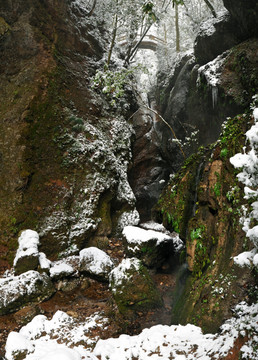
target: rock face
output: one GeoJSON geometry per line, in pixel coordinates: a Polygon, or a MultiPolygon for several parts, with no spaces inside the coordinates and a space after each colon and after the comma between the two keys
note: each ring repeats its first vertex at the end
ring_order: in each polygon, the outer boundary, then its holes
{"type": "Polygon", "coordinates": [[[35,230],[40,234],[41,242],[39,250],[52,260],[60,256],[77,253],[89,243],[101,242],[115,230],[123,211],[134,211],[135,198],[127,180],[127,170],[131,158],[130,149],[132,128],[124,119],[123,115],[112,111],[109,102],[90,88],[91,78],[95,73],[96,64],[102,57],[105,46],[105,35],[95,15],[87,16],[78,1],[23,1],[19,0],[14,3],[10,0],[0,4],[0,81],[2,90],[0,96],[0,229],[0,256],[2,260],[12,263],[18,232],[27,228],[35,230]]]}
{"type": "MultiPolygon", "coordinates": [[[[224,2],[228,12],[203,24],[195,41],[194,56],[184,56],[169,76],[169,69],[158,75],[158,86],[155,93],[156,106],[159,112],[174,130],[177,137],[184,143],[183,147],[186,157],[196,151],[198,147],[192,140],[188,144],[186,139],[192,137],[193,133],[197,131],[197,145],[206,145],[217,140],[221,130],[221,125],[226,118],[243,112],[250,103],[257,90],[257,25],[256,27],[257,2],[252,0],[246,2],[242,0],[233,1],[225,0],[224,2]],[[203,75],[205,71],[200,71],[200,65],[210,67],[207,63],[212,61],[228,49],[229,51],[227,58],[219,65],[219,61],[212,64],[214,68],[210,70],[214,78],[208,78],[203,75]],[[212,82],[216,76],[218,81],[212,82]]],[[[184,159],[175,139],[168,130],[165,124],[160,122],[159,129],[162,134],[161,152],[168,165],[171,172],[178,170],[184,159]]]]}
{"type": "Polygon", "coordinates": [[[196,38],[194,51],[198,63],[202,65],[212,60],[218,55],[245,40],[257,37],[258,33],[256,25],[256,21],[258,8],[257,2],[254,0],[242,1],[244,0],[224,0],[224,5],[228,11],[228,13],[224,14],[217,18],[209,20],[203,24],[199,33],[196,38]]]}
{"type": "Polygon", "coordinates": [[[162,137],[157,128],[157,123],[159,120],[155,115],[146,109],[141,109],[133,118],[133,128],[135,132],[135,137],[132,146],[132,165],[129,172],[129,181],[136,198],[136,206],[141,216],[141,221],[145,221],[151,219],[151,209],[157,201],[166,181],[168,180],[169,170],[167,162],[164,159],[161,149],[162,137]]]}
{"type": "Polygon", "coordinates": [[[0,315],[4,315],[18,310],[28,304],[35,302],[39,302],[48,299],[55,291],[52,283],[49,277],[45,274],[40,274],[35,271],[29,271],[25,273],[18,276],[4,279],[0,279],[0,315]]]}
{"type": "Polygon", "coordinates": [[[179,232],[181,237],[186,241],[186,247],[188,268],[191,272],[186,285],[183,295],[175,302],[172,321],[182,323],[193,322],[201,326],[205,331],[216,332],[223,320],[231,316],[231,307],[244,299],[254,300],[249,290],[255,285],[255,277],[250,268],[241,268],[234,264],[233,257],[242,252],[243,248],[251,250],[253,246],[246,237],[242,227],[241,219],[245,202],[242,184],[238,182],[234,169],[229,160],[236,153],[241,152],[242,147],[245,143],[245,133],[252,119],[246,115],[240,115],[228,121],[218,142],[212,147],[203,150],[189,159],[187,163],[171,182],[163,195],[157,208],[159,216],[163,217],[164,224],[179,232]]]}
{"type": "Polygon", "coordinates": [[[155,285],[148,272],[147,268],[143,266],[139,260],[135,258],[127,259],[123,260],[110,274],[110,287],[115,301],[121,313],[127,315],[135,311],[142,311],[162,306],[162,299],[155,285]]]}
{"type": "Polygon", "coordinates": [[[257,37],[258,33],[257,27],[256,25],[257,17],[258,5],[256,0],[246,0],[248,1],[240,0],[223,0],[224,5],[228,10],[235,25],[234,30],[238,37],[242,41],[248,39],[248,38],[257,37]]]}

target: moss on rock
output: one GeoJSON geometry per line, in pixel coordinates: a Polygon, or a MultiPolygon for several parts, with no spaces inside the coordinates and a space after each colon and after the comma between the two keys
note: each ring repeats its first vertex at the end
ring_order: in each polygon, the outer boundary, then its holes
{"type": "Polygon", "coordinates": [[[247,113],[228,120],[217,143],[212,146],[212,152],[206,158],[202,158],[203,164],[198,181],[194,180],[196,165],[191,159],[185,167],[168,186],[161,198],[158,209],[164,209],[165,223],[169,213],[170,219],[176,219],[180,221],[178,228],[180,234],[185,235],[188,267],[191,272],[186,282],[185,289],[179,298],[175,295],[172,318],[172,322],[185,324],[190,322],[202,327],[205,332],[216,332],[224,319],[231,316],[231,307],[241,301],[249,298],[248,288],[254,284],[255,280],[251,270],[247,268],[239,268],[234,265],[233,257],[245,250],[250,249],[251,244],[247,241],[240,222],[244,200],[243,186],[237,181],[236,172],[229,160],[231,156],[240,151],[245,141],[245,134],[252,119],[247,113]],[[196,188],[193,187],[192,183],[196,183],[196,188]],[[186,214],[187,206],[189,210],[186,214]]]}
{"type": "Polygon", "coordinates": [[[137,311],[145,311],[154,308],[161,307],[163,304],[161,296],[152,279],[146,267],[137,259],[133,258],[123,260],[121,264],[110,273],[110,285],[113,297],[118,307],[120,313],[124,315],[129,315],[137,311]]]}

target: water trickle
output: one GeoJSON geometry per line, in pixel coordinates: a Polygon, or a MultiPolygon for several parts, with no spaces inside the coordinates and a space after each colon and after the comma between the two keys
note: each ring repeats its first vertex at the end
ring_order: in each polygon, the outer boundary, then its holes
{"type": "Polygon", "coordinates": [[[217,86],[212,86],[212,100],[213,110],[217,104],[218,96],[218,90],[217,86]]]}

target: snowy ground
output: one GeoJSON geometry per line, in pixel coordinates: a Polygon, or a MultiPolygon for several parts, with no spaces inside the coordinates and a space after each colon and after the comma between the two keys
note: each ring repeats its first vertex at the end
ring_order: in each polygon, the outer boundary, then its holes
{"type": "Polygon", "coordinates": [[[203,334],[200,328],[190,324],[174,326],[158,325],[144,330],[137,336],[122,335],[118,338],[112,338],[105,340],[101,340],[93,334],[99,329],[108,327],[108,319],[101,314],[95,314],[85,319],[84,323],[80,323],[75,319],[58,310],[51,320],[42,315],[38,315],[18,332],[11,332],[6,343],[6,360],[14,360],[19,353],[26,354],[25,360],[80,360],[85,359],[100,360],[149,360],[164,359],[191,360],[198,359],[203,360],[223,358],[228,354],[239,337],[249,339],[241,349],[243,359],[258,359],[257,352],[254,350],[258,343],[258,304],[249,306],[243,302],[234,309],[235,315],[222,326],[220,334],[203,334]]]}

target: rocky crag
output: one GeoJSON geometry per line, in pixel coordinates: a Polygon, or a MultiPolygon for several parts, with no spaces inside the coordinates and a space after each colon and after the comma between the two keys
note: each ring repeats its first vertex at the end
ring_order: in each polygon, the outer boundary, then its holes
{"type": "Polygon", "coordinates": [[[37,1],[17,2],[8,1],[0,4],[0,25],[1,59],[0,72],[1,92],[0,167],[1,175],[0,198],[1,240],[0,251],[2,271],[11,264],[17,247],[17,236],[20,230],[29,228],[40,232],[40,249],[53,259],[63,255],[77,252],[87,244],[103,247],[107,244],[107,238],[117,227],[120,221],[125,224],[128,216],[120,217],[127,211],[131,217],[131,224],[138,221],[137,215],[134,211],[135,198],[127,179],[127,171],[131,156],[131,137],[133,132],[130,124],[125,121],[125,114],[114,112],[107,101],[95,91],[91,89],[91,80],[97,68],[103,65],[103,54],[106,46],[105,33],[95,16],[91,16],[76,2],[37,1]]]}

